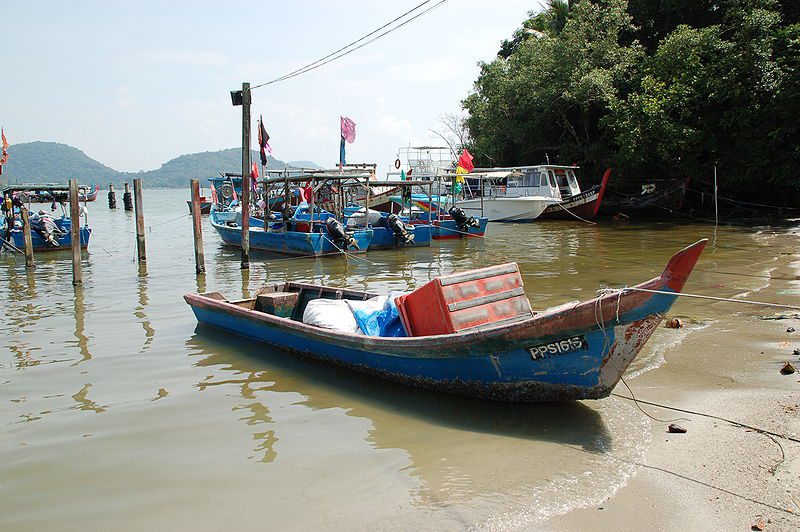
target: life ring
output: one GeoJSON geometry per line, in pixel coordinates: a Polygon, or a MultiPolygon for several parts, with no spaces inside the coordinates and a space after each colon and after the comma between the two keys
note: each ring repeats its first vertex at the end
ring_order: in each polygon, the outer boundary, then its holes
{"type": "Polygon", "coordinates": [[[401,165],[401,162],[399,158],[397,158],[394,164],[395,168],[396,169],[400,169],[401,165]]]}

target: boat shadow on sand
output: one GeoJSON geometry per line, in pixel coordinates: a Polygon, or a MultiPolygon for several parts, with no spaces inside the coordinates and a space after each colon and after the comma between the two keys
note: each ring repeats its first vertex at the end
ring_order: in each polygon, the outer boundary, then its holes
{"type": "Polygon", "coordinates": [[[236,336],[236,353],[231,352],[231,336],[212,327],[198,325],[186,344],[192,354],[201,358],[196,365],[253,377],[259,385],[273,392],[302,394],[306,400],[299,402],[313,409],[339,408],[346,409],[349,415],[371,419],[375,427],[372,436],[379,447],[395,447],[393,435],[406,429],[401,425],[418,424],[444,429],[572,446],[593,454],[604,454],[612,451],[613,439],[600,412],[579,401],[552,403],[508,403],[458,396],[400,385],[320,362],[301,358],[271,346],[236,336]],[[387,435],[385,443],[381,434],[387,435]]]}

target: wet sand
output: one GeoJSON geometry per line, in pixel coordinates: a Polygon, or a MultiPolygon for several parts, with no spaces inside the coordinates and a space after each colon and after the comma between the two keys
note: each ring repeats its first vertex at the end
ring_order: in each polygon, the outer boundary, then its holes
{"type": "MultiPolygon", "coordinates": [[[[536,528],[550,530],[750,530],[752,525],[763,525],[764,530],[798,530],[800,526],[800,443],[773,437],[715,419],[668,410],[643,404],[642,409],[660,421],[650,420],[652,439],[631,481],[605,500],[558,516],[536,528]],[[684,434],[668,433],[669,422],[674,422],[689,430],[684,434]]],[[[693,411],[712,414],[769,431],[800,439],[800,373],[782,375],[779,370],[787,360],[800,368],[800,358],[792,352],[800,346],[800,319],[764,320],[761,316],[794,315],[797,311],[708,302],[703,313],[696,303],[689,315],[682,315],[690,332],[677,348],[666,355],[664,365],[628,381],[638,399],[693,411]],[[697,327],[705,320],[702,316],[716,316],[706,327],[697,327]],[[786,332],[791,327],[799,332],[786,332]]],[[[754,267],[741,270],[756,275],[759,268],[773,279],[764,285],[740,294],[748,299],[800,305],[798,277],[795,231],[769,237],[774,259],[754,256],[754,267]]],[[[615,392],[628,396],[630,392],[620,385],[615,392]]]]}

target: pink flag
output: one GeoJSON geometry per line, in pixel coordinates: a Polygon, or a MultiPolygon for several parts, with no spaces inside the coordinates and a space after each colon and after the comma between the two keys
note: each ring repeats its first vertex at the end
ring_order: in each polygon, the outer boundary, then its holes
{"type": "Polygon", "coordinates": [[[346,117],[340,117],[341,121],[341,136],[349,143],[353,143],[355,139],[356,131],[356,125],[350,118],[346,117]]]}

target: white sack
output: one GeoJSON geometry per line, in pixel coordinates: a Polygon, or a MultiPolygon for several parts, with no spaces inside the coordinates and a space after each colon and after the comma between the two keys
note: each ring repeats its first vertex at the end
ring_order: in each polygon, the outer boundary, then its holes
{"type": "Polygon", "coordinates": [[[356,333],[360,331],[359,327],[346,300],[318,299],[310,300],[303,314],[303,323],[316,326],[340,331],[350,333],[356,333]]]}

